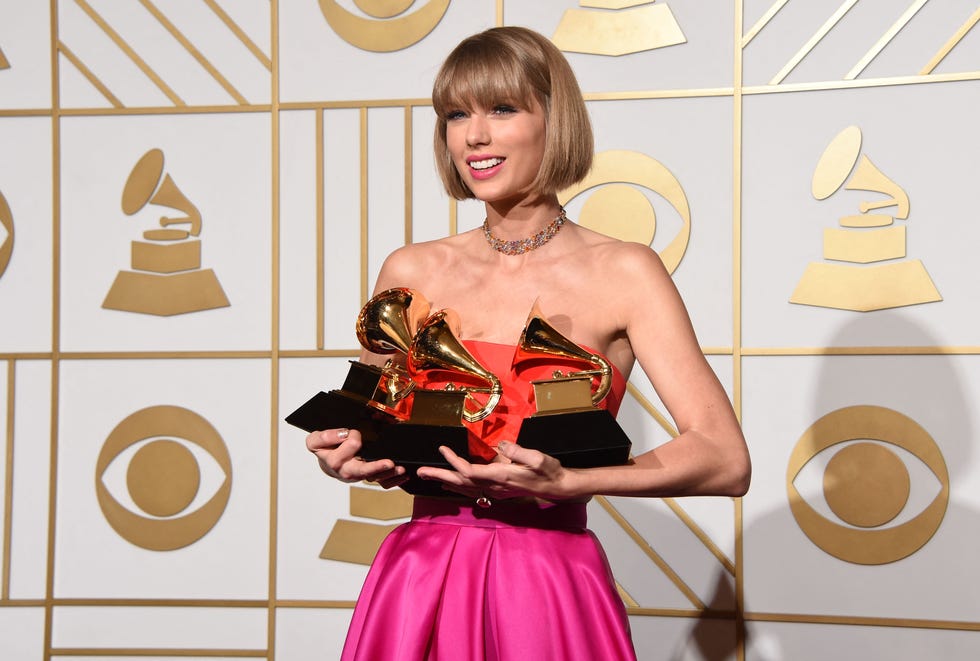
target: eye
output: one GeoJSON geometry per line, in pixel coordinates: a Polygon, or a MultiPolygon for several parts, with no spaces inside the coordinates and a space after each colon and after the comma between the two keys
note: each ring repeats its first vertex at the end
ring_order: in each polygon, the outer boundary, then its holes
{"type": "Polygon", "coordinates": [[[190,410],[174,406],[155,406],[135,412],[118,424],[103,444],[96,466],[96,493],[103,514],[116,532],[135,545],[152,550],[172,550],[192,544],[205,535],[219,520],[229,499],[231,484],[231,463],[227,448],[220,436],[207,420],[190,410]]]}
{"type": "Polygon", "coordinates": [[[454,110],[446,113],[445,119],[448,121],[452,121],[462,119],[466,117],[466,113],[461,110],[454,110]]]}
{"type": "Polygon", "coordinates": [[[517,108],[511,105],[505,104],[496,104],[492,110],[493,114],[498,115],[503,115],[512,114],[518,112],[517,108]]]}
{"type": "Polygon", "coordinates": [[[800,528],[814,544],[839,559],[859,564],[885,564],[907,557],[926,544],[942,522],[949,497],[948,471],[938,446],[928,433],[912,419],[890,409],[874,406],[853,406],[831,412],[814,423],[802,436],[793,450],[787,470],[787,490],[791,510],[800,528]]]}

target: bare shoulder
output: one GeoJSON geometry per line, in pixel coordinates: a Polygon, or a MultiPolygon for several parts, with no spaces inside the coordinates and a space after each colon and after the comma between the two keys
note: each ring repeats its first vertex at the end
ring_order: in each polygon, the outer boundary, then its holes
{"type": "Polygon", "coordinates": [[[669,276],[658,254],[650,247],[639,243],[619,240],[583,227],[579,227],[581,237],[587,248],[589,262],[602,270],[607,278],[622,276],[633,282],[639,277],[645,280],[658,281],[669,276]]]}
{"type": "Polygon", "coordinates": [[[397,286],[419,287],[425,284],[434,271],[452,261],[458,252],[459,237],[453,236],[436,240],[406,245],[395,250],[385,259],[378,280],[378,289],[397,286]]]}

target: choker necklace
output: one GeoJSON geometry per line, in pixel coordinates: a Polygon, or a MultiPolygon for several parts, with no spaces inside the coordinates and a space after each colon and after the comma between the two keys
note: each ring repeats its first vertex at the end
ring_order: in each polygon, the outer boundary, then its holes
{"type": "Polygon", "coordinates": [[[548,243],[558,232],[567,219],[565,209],[561,206],[559,215],[546,227],[531,237],[516,240],[506,241],[500,239],[492,235],[487,219],[483,224],[483,231],[486,239],[491,248],[501,253],[512,256],[520,255],[534,250],[548,243]]]}

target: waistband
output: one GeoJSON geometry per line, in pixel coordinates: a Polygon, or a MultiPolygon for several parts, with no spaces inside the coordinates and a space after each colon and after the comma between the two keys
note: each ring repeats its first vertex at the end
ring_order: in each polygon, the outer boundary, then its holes
{"type": "Polygon", "coordinates": [[[531,502],[509,503],[505,500],[493,502],[490,508],[483,508],[456,500],[420,497],[416,496],[414,500],[412,521],[449,524],[453,525],[502,528],[509,527],[572,530],[580,531],[587,529],[587,512],[585,503],[543,503],[531,502]]]}

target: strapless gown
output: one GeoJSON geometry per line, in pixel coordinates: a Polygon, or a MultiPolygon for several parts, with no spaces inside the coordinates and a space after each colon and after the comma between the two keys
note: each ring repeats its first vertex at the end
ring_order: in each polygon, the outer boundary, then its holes
{"type": "MultiPolygon", "coordinates": [[[[625,607],[619,595],[606,557],[595,535],[587,529],[586,504],[495,501],[487,510],[459,500],[416,497],[412,520],[396,528],[383,543],[365,581],[353,615],[342,657],[346,661],[585,661],[635,659],[625,607]]],[[[509,370],[515,347],[467,340],[469,352],[502,380],[505,394],[489,419],[471,426],[471,454],[480,442],[492,447],[498,440],[515,440],[522,418],[533,413],[530,380],[548,377],[560,363],[531,365],[515,374],[509,370]]],[[[603,403],[615,415],[625,390],[625,380],[614,371],[613,388],[603,403]]]]}

